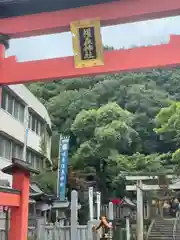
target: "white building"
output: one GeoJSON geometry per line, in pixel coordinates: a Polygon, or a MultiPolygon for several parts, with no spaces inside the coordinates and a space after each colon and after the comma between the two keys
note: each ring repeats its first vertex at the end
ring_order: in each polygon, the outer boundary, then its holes
{"type": "MultiPolygon", "coordinates": [[[[51,123],[50,118],[46,109],[42,103],[23,85],[12,85],[8,86],[3,86],[0,90],[0,169],[1,169],[10,164],[12,157],[22,159],[32,164],[32,166],[36,169],[42,170],[47,162],[50,161],[51,141],[51,123]]],[[[11,182],[11,177],[4,174],[0,170],[0,179],[8,178],[11,182]]]]}

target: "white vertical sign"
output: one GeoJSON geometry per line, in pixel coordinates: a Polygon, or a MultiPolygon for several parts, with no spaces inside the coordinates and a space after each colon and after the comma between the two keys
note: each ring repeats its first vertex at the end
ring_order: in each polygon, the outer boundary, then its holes
{"type": "Polygon", "coordinates": [[[97,211],[97,220],[101,219],[100,218],[101,204],[101,193],[100,192],[96,192],[96,197],[97,211]]]}
{"type": "Polygon", "coordinates": [[[94,217],[93,214],[94,209],[93,208],[93,187],[89,187],[89,211],[90,221],[92,221],[94,217]]]}
{"type": "Polygon", "coordinates": [[[130,240],[131,237],[130,232],[130,221],[129,217],[126,217],[126,240],[130,240]]]}
{"type": "Polygon", "coordinates": [[[108,216],[109,220],[113,220],[114,219],[114,215],[113,204],[112,202],[109,202],[108,211],[108,216]]]}

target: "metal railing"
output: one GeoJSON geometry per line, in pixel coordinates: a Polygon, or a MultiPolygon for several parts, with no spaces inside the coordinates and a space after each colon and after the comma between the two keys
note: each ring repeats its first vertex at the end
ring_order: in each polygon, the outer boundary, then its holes
{"type": "Polygon", "coordinates": [[[176,218],[174,222],[173,231],[173,240],[176,240],[176,236],[177,224],[179,217],[180,216],[176,216],[176,218]]]}
{"type": "Polygon", "coordinates": [[[146,239],[147,240],[148,240],[148,238],[150,234],[152,229],[155,222],[155,220],[153,219],[150,224],[147,232],[146,239]]]}
{"type": "MultiPolygon", "coordinates": [[[[71,240],[71,227],[69,226],[61,226],[58,224],[54,224],[56,225],[42,225],[40,228],[39,236],[36,237],[41,240],[71,240]]],[[[78,225],[77,228],[77,239],[80,240],[87,240],[88,238],[88,229],[87,225],[78,225]]]]}
{"type": "MultiPolygon", "coordinates": [[[[33,240],[70,240],[71,238],[70,230],[70,226],[61,226],[58,224],[53,225],[53,224],[51,225],[42,225],[38,234],[37,236],[36,232],[37,232],[35,227],[29,227],[28,230],[28,239],[33,240]]],[[[78,225],[77,228],[77,239],[80,240],[87,240],[88,238],[88,229],[87,225],[78,225]]],[[[5,240],[6,238],[6,234],[4,229],[0,229],[0,240],[5,240]]]]}

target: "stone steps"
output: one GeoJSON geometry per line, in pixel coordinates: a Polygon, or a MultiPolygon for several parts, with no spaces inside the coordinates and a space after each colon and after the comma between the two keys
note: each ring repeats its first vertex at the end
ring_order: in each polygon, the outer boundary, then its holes
{"type": "MultiPolygon", "coordinates": [[[[149,235],[148,240],[174,240],[173,237],[173,231],[175,220],[176,219],[169,219],[171,220],[166,219],[163,219],[159,220],[155,220],[155,222],[153,226],[149,235]]],[[[176,234],[177,239],[180,239],[180,234],[178,234],[177,236],[176,234]]]]}

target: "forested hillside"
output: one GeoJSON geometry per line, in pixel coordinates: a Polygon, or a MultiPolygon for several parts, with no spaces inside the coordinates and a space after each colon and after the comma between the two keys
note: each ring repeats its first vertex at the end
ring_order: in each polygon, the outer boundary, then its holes
{"type": "Polygon", "coordinates": [[[145,72],[110,75],[77,79],[37,83],[29,85],[30,90],[34,93],[47,108],[51,116],[53,124],[53,144],[52,157],[54,161],[54,172],[40,175],[38,180],[52,191],[55,189],[56,177],[56,164],[58,152],[58,139],[60,133],[71,136],[70,147],[70,163],[68,187],[70,189],[76,187],[82,190],[87,179],[96,181],[103,194],[105,199],[112,197],[121,197],[124,193],[123,182],[124,184],[123,176],[125,172],[159,172],[174,171],[178,172],[180,159],[180,116],[180,84],[180,69],[168,70],[153,70],[145,72]]]}

